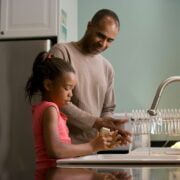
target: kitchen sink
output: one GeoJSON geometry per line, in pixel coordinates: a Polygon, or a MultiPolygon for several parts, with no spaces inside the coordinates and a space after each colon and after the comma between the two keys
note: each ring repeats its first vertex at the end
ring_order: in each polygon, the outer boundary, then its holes
{"type": "Polygon", "coordinates": [[[66,164],[102,164],[129,164],[180,164],[180,150],[167,148],[139,148],[135,150],[128,154],[96,154],[85,156],[75,158],[61,159],[57,160],[57,164],[61,164],[59,165],[66,164]]]}

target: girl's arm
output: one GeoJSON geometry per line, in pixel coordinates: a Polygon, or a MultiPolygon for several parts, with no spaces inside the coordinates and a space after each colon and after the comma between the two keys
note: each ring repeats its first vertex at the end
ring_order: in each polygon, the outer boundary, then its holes
{"type": "Polygon", "coordinates": [[[43,121],[42,119],[43,129],[44,139],[47,152],[48,156],[52,158],[66,158],[80,156],[90,154],[93,152],[101,150],[109,149],[110,146],[112,141],[112,137],[110,136],[102,136],[98,134],[97,137],[88,143],[75,145],[77,144],[66,144],[61,142],[60,140],[58,126],[58,114],[56,108],[52,106],[48,108],[47,108],[43,114],[43,121]]]}

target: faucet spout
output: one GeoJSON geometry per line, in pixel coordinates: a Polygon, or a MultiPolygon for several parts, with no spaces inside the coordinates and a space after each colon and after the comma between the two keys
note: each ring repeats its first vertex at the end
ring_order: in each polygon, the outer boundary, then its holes
{"type": "Polygon", "coordinates": [[[157,114],[156,110],[159,103],[160,98],[163,92],[163,91],[167,85],[171,83],[176,81],[180,81],[180,76],[172,76],[168,78],[163,81],[162,81],[157,90],[153,101],[151,107],[147,112],[150,114],[148,115],[155,116],[157,114]]]}

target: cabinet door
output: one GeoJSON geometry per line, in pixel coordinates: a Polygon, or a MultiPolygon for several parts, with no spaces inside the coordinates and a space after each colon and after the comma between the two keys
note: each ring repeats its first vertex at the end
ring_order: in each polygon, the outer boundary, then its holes
{"type": "Polygon", "coordinates": [[[1,10],[0,25],[0,39],[7,38],[30,37],[56,36],[57,36],[58,8],[58,0],[0,0],[1,4],[0,5],[1,10]]]}

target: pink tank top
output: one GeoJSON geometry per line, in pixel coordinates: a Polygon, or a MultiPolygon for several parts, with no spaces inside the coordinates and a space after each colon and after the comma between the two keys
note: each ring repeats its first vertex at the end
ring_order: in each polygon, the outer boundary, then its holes
{"type": "Polygon", "coordinates": [[[58,120],[59,136],[59,140],[64,143],[69,144],[71,143],[71,140],[69,136],[69,132],[68,128],[66,124],[67,120],[67,117],[61,112],[59,110],[58,106],[54,103],[46,101],[44,101],[37,105],[33,105],[32,108],[33,121],[32,125],[35,143],[36,161],[36,165],[45,164],[42,166],[46,167],[47,166],[51,166],[55,165],[55,159],[50,159],[47,154],[45,146],[45,144],[42,131],[42,117],[43,113],[48,107],[52,106],[56,108],[58,115],[58,120]]]}

